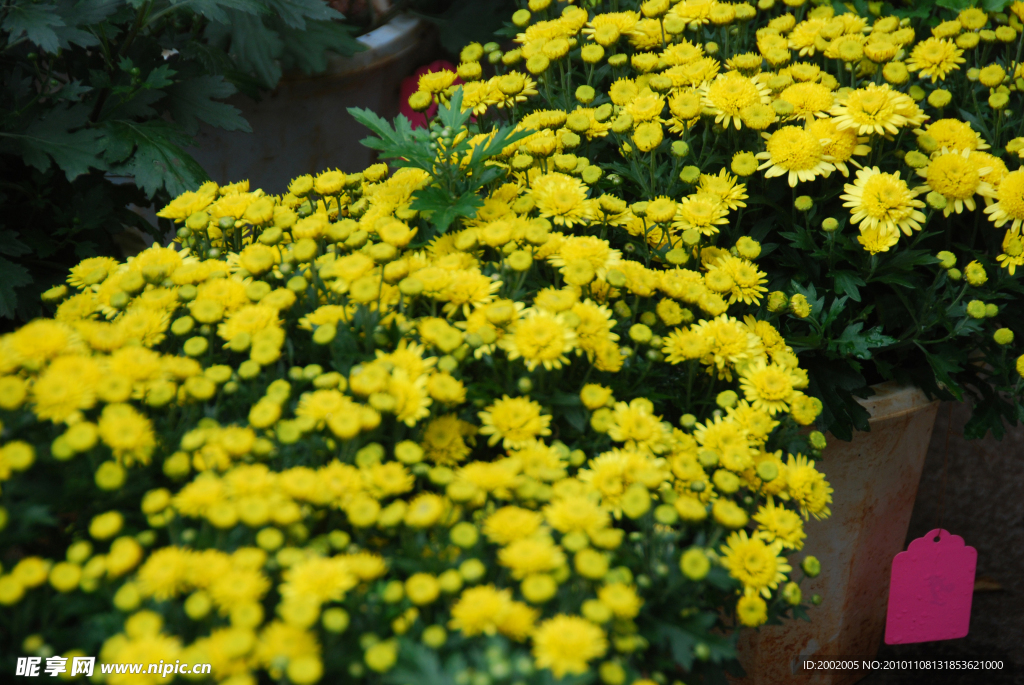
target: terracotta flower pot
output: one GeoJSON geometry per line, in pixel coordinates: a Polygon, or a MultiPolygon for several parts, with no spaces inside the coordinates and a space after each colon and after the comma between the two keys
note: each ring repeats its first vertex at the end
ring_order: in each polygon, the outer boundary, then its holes
{"type": "Polygon", "coordinates": [[[823,573],[802,585],[805,599],[816,593],[822,595],[823,604],[808,611],[811,621],[787,620],[780,626],[768,626],[741,636],[739,658],[748,676],[735,682],[739,685],[847,685],[867,675],[863,672],[845,671],[797,672],[801,658],[872,657],[877,653],[883,637],[892,558],[903,549],[938,406],[919,389],[888,383],[873,387],[877,394],[861,403],[870,411],[871,432],[857,432],[852,442],[844,442],[829,436],[824,458],[818,463],[834,489],[831,517],[825,521],[808,521],[805,551],[820,558],[823,573]]]}
{"type": "Polygon", "coordinates": [[[359,38],[366,49],[348,58],[333,58],[324,73],[311,76],[287,73],[277,87],[257,103],[241,94],[228,99],[252,126],[253,133],[229,132],[206,126],[201,128],[196,147],[188,150],[212,178],[222,184],[249,178],[251,188],[261,188],[271,193],[285,192],[288,182],[299,175],[335,168],[350,172],[360,171],[374,162],[374,151],[359,144],[370,133],[353,120],[346,110],[350,107],[367,108],[389,120],[399,113],[400,83],[431,53],[433,36],[427,23],[414,17],[399,15],[386,24],[359,38]]]}

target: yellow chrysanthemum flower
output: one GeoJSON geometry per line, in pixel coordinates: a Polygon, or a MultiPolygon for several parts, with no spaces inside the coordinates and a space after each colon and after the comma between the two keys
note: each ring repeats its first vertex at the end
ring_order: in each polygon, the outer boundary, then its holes
{"type": "Polygon", "coordinates": [[[831,513],[828,505],[832,503],[832,494],[833,490],[822,473],[815,469],[815,462],[799,455],[789,455],[787,462],[787,491],[790,496],[799,507],[805,519],[810,515],[818,519],[830,517],[831,513]]]}
{"type": "Polygon", "coordinates": [[[918,174],[926,179],[927,188],[940,194],[946,199],[947,204],[943,211],[944,215],[948,216],[952,213],[961,213],[965,207],[973,212],[976,208],[975,195],[990,197],[994,194],[991,185],[981,179],[982,175],[992,170],[988,167],[977,168],[970,161],[971,150],[967,149],[960,151],[953,151],[943,148],[940,152],[936,153],[925,167],[917,170],[918,174]]]}
{"type": "Polygon", "coordinates": [[[786,574],[791,568],[784,557],[780,557],[783,545],[780,540],[767,544],[758,534],[750,538],[744,529],[732,533],[720,549],[722,566],[728,570],[731,576],[737,580],[753,594],[759,594],[766,598],[771,598],[771,591],[777,589],[779,583],[786,581],[786,574]]]}
{"type": "Polygon", "coordinates": [[[899,129],[914,123],[924,122],[924,115],[909,96],[893,89],[887,84],[870,84],[863,88],[854,90],[837,96],[838,103],[829,111],[836,118],[837,126],[841,130],[852,128],[860,135],[876,134],[881,135],[898,133],[899,129]]]}
{"type": "Polygon", "coordinates": [[[560,614],[538,625],[533,636],[533,656],[537,667],[550,669],[556,678],[561,678],[566,675],[586,674],[591,660],[604,656],[608,647],[608,642],[603,630],[584,618],[560,614]]]}
{"type": "Polygon", "coordinates": [[[743,109],[756,104],[767,105],[771,103],[770,92],[757,78],[751,79],[736,71],[721,74],[700,88],[704,106],[715,116],[715,123],[719,123],[726,127],[733,125],[737,130],[741,129],[742,120],[740,113],[743,109]]]}
{"type": "Polygon", "coordinates": [[[567,355],[574,349],[576,342],[576,333],[566,324],[562,315],[532,308],[525,311],[512,330],[498,344],[506,350],[509,360],[522,358],[528,369],[532,371],[541,364],[546,369],[560,368],[569,361],[567,355]]]}
{"type": "Polygon", "coordinates": [[[555,224],[569,227],[591,219],[591,209],[587,201],[587,187],[580,180],[559,172],[554,172],[542,175],[532,181],[530,192],[541,215],[552,220],[555,224]]]}
{"type": "Polygon", "coordinates": [[[806,535],[803,526],[803,521],[797,513],[783,507],[776,507],[772,498],[770,496],[767,503],[759,508],[753,519],[758,525],[758,533],[769,543],[778,540],[782,542],[784,547],[798,551],[802,549],[806,535]]]}
{"type": "Polygon", "coordinates": [[[698,192],[715,195],[719,197],[721,203],[730,211],[747,206],[743,201],[748,198],[745,185],[740,182],[724,168],[717,174],[701,174],[698,184],[698,192]]]}
{"type": "Polygon", "coordinates": [[[967,148],[972,151],[989,149],[989,146],[978,132],[974,131],[968,122],[945,118],[933,122],[922,128],[915,131],[918,135],[927,135],[934,139],[938,149],[947,148],[951,151],[959,151],[967,148]]]}
{"type": "Polygon", "coordinates": [[[916,44],[907,60],[907,66],[910,71],[919,71],[922,78],[930,77],[933,84],[938,80],[944,80],[951,71],[959,69],[959,65],[967,62],[962,56],[963,52],[953,41],[935,37],[924,40],[916,44]]]}
{"type": "Polygon", "coordinates": [[[480,434],[489,436],[488,444],[493,446],[501,441],[506,448],[513,448],[521,446],[538,437],[550,435],[549,427],[551,416],[542,414],[540,405],[524,397],[511,398],[506,394],[503,398],[494,402],[478,415],[483,425],[479,430],[480,434]]]}
{"type": "Polygon", "coordinates": [[[826,118],[835,101],[835,97],[831,90],[820,83],[806,82],[794,84],[788,87],[779,94],[778,98],[793,105],[793,113],[786,118],[790,119],[802,119],[809,122],[815,118],[826,118]]]}
{"type": "Polygon", "coordinates": [[[846,193],[840,197],[845,201],[844,206],[851,209],[851,224],[861,224],[861,230],[878,230],[884,233],[895,233],[900,231],[909,236],[915,230],[920,230],[927,217],[918,209],[925,208],[925,203],[917,198],[919,191],[910,189],[905,180],[901,179],[899,170],[891,174],[881,172],[877,166],[858,170],[854,183],[844,185],[846,193]]]}
{"type": "MultiPolygon", "coordinates": [[[[1019,234],[1024,223],[1024,170],[1019,169],[1007,174],[1001,181],[997,190],[994,195],[995,202],[987,207],[984,210],[996,227],[1001,227],[1011,221],[1010,231],[1019,234]]],[[[1006,247],[1004,243],[1004,252],[1006,247]]]]}
{"type": "Polygon", "coordinates": [[[675,218],[672,224],[672,229],[677,232],[694,229],[706,236],[717,234],[720,226],[728,223],[728,205],[722,201],[719,195],[706,192],[701,192],[684,198],[678,203],[675,218]]]}
{"type": "Polygon", "coordinates": [[[785,126],[770,134],[761,134],[767,141],[767,150],[757,155],[757,159],[766,160],[757,168],[768,171],[764,175],[768,178],[786,175],[790,186],[795,187],[797,183],[811,181],[819,175],[827,176],[836,168],[825,153],[820,139],[807,130],[793,126],[785,126]]]}
{"type": "Polygon", "coordinates": [[[853,157],[868,155],[871,151],[871,147],[865,143],[870,139],[859,135],[854,128],[839,129],[837,120],[833,118],[816,119],[808,124],[807,130],[823,142],[824,154],[829,156],[838,171],[845,177],[849,176],[848,162],[859,169],[860,165],[853,157]]]}

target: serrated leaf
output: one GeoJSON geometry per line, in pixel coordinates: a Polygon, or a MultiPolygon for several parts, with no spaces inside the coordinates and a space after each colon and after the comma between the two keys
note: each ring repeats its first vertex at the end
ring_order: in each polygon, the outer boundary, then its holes
{"type": "Polygon", "coordinates": [[[264,24],[262,18],[233,8],[227,13],[228,23],[231,27],[231,41],[230,52],[243,70],[254,72],[266,88],[273,88],[280,80],[282,73],[278,60],[284,47],[281,38],[264,24]]]}
{"type": "Polygon", "coordinates": [[[134,153],[119,170],[133,176],[136,184],[150,198],[163,188],[173,197],[187,190],[193,190],[208,179],[207,175],[194,159],[183,151],[182,147],[191,143],[191,139],[170,123],[160,120],[143,122],[117,121],[112,127],[120,137],[130,141],[134,147],[134,153]]]}
{"type": "Polygon", "coordinates": [[[27,269],[0,256],[0,317],[7,318],[14,318],[17,307],[18,300],[16,289],[33,281],[27,269]]]}
{"type": "Polygon", "coordinates": [[[79,100],[87,93],[91,92],[93,88],[83,84],[80,80],[76,79],[64,85],[54,96],[55,98],[73,102],[79,100]]]}
{"type": "Polygon", "coordinates": [[[231,15],[232,11],[252,15],[263,14],[266,10],[265,4],[259,0],[172,0],[172,5],[179,9],[187,9],[206,17],[211,21],[222,24],[231,24],[233,20],[231,15]]]}
{"type": "Polygon", "coordinates": [[[395,117],[394,130],[387,121],[368,109],[348,108],[348,112],[357,122],[368,128],[379,136],[362,139],[361,144],[381,152],[380,158],[387,160],[398,160],[393,163],[397,166],[414,166],[430,172],[434,157],[425,144],[428,134],[424,131],[414,131],[408,119],[401,115],[395,117]]]}
{"type": "Polygon", "coordinates": [[[21,134],[7,134],[17,140],[25,161],[40,171],[45,171],[50,165],[51,158],[64,173],[69,180],[73,180],[91,168],[104,169],[104,165],[101,156],[103,149],[103,132],[97,129],[81,128],[87,121],[87,112],[80,106],[64,109],[53,109],[41,119],[33,123],[21,134]]]}
{"type": "Polygon", "coordinates": [[[431,685],[447,685],[450,681],[441,664],[436,652],[404,638],[400,638],[400,658],[397,667],[388,672],[383,681],[395,685],[404,685],[408,683],[427,683],[431,685]]]}
{"type": "Polygon", "coordinates": [[[866,285],[865,281],[859,276],[853,273],[841,272],[835,275],[834,280],[837,294],[847,294],[850,298],[856,302],[861,302],[859,287],[866,285]]]}
{"type": "Polygon", "coordinates": [[[18,235],[15,231],[9,230],[0,230],[0,254],[4,254],[15,257],[32,252],[30,247],[26,245],[18,239],[18,235]]]}
{"type": "Polygon", "coordinates": [[[101,0],[87,0],[76,4],[69,0],[62,0],[58,6],[57,15],[61,17],[65,25],[53,28],[58,40],[59,48],[65,49],[74,44],[83,47],[91,47],[99,44],[99,39],[91,32],[80,27],[100,22],[107,15],[103,13],[112,2],[101,0]],[[94,4],[101,6],[96,11],[88,6],[94,4]],[[95,16],[101,17],[97,19],[91,19],[95,16]]]}
{"type": "Polygon", "coordinates": [[[57,13],[57,6],[52,4],[19,4],[8,5],[6,16],[0,28],[9,33],[7,43],[9,44],[19,39],[23,34],[31,42],[47,53],[54,53],[60,48],[60,41],[55,29],[59,27],[64,27],[65,23],[57,13]]]}
{"type": "Polygon", "coordinates": [[[951,354],[933,354],[921,348],[937,380],[946,387],[946,389],[954,395],[958,401],[962,401],[963,397],[963,393],[958,384],[953,378],[953,375],[963,370],[961,366],[956,362],[951,354]]]}
{"type": "Polygon", "coordinates": [[[60,14],[69,26],[80,27],[100,23],[116,11],[122,4],[123,0],[60,0],[60,14]]]}
{"type": "Polygon", "coordinates": [[[686,671],[691,670],[694,659],[693,649],[697,642],[696,637],[676,626],[666,623],[658,623],[656,629],[656,635],[663,641],[667,642],[674,661],[686,671]]]}
{"type": "Polygon", "coordinates": [[[306,29],[306,21],[338,21],[345,19],[343,15],[321,0],[269,0],[268,4],[271,11],[283,20],[287,26],[301,30],[306,29]]]}
{"type": "Polygon", "coordinates": [[[116,124],[107,123],[106,128],[106,134],[103,156],[104,161],[109,165],[114,165],[125,161],[132,153],[134,149],[134,142],[132,137],[125,132],[124,128],[116,124]]]}
{"type": "Polygon", "coordinates": [[[484,159],[498,154],[508,146],[533,134],[535,131],[529,130],[516,131],[514,127],[510,126],[506,126],[499,129],[483,143],[475,147],[470,160],[470,165],[474,166],[484,159]]]}
{"type": "Polygon", "coordinates": [[[786,232],[780,232],[779,235],[789,241],[792,246],[799,250],[810,252],[816,251],[817,247],[809,231],[803,230],[786,232]]]}
{"type": "Polygon", "coordinates": [[[882,333],[881,328],[877,326],[862,333],[863,322],[856,322],[848,325],[839,338],[830,341],[829,349],[845,356],[851,356],[861,359],[870,359],[872,356],[871,349],[888,346],[894,343],[895,339],[882,333]]]}
{"type": "Polygon", "coordinates": [[[198,132],[200,120],[212,126],[230,131],[238,130],[251,133],[252,129],[236,107],[216,100],[225,98],[236,92],[235,87],[220,75],[205,75],[176,83],[166,90],[170,99],[169,106],[172,117],[188,132],[192,134],[198,132]]]}
{"type": "Polygon", "coordinates": [[[437,113],[442,125],[449,128],[453,131],[460,131],[473,115],[471,111],[462,112],[461,105],[463,98],[463,92],[462,88],[457,88],[453,94],[448,105],[439,107],[437,113]]]}
{"type": "Polygon", "coordinates": [[[417,192],[410,207],[415,210],[432,212],[431,221],[440,233],[445,233],[453,221],[460,216],[470,217],[475,216],[477,209],[483,205],[483,201],[474,192],[467,192],[457,198],[451,198],[449,193],[440,188],[434,187],[428,187],[417,192]]]}
{"type": "Polygon", "coordinates": [[[174,80],[170,77],[178,73],[168,65],[160,65],[151,71],[148,75],[143,85],[144,88],[153,89],[163,89],[173,84],[174,80]]]}
{"type": "Polygon", "coordinates": [[[821,324],[823,329],[827,329],[844,312],[846,303],[849,298],[844,296],[834,299],[824,319],[821,324]]]}
{"type": "Polygon", "coordinates": [[[819,426],[822,431],[829,431],[840,440],[848,441],[852,439],[854,428],[863,431],[869,430],[869,412],[854,398],[853,391],[860,391],[868,386],[865,379],[851,367],[840,360],[824,359],[813,357],[801,357],[801,365],[807,369],[810,383],[808,394],[820,398],[823,404],[822,414],[819,418],[819,426]]]}
{"type": "Polygon", "coordinates": [[[308,21],[304,30],[282,27],[280,33],[284,40],[284,49],[283,58],[308,74],[323,72],[327,67],[329,53],[334,53],[344,57],[351,56],[367,47],[353,36],[351,27],[340,22],[308,21]]]}

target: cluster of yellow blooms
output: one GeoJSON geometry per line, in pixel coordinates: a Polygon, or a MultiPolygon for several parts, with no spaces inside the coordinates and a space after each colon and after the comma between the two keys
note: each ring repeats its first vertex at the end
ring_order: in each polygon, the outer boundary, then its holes
{"type": "MultiPolygon", "coordinates": [[[[753,5],[705,0],[646,0],[638,9],[592,14],[572,4],[558,16],[540,21],[523,9],[512,19],[521,28],[514,51],[489,53],[490,61],[511,68],[503,75],[480,81],[482,49],[475,43],[464,50],[458,71],[425,74],[410,104],[420,110],[451,93],[456,76],[465,79],[463,106],[477,114],[527,101],[520,128],[541,131],[522,146],[510,165],[518,170],[554,167],[584,169],[592,163],[591,178],[597,180],[605,164],[587,143],[615,132],[622,157],[651,154],[669,134],[679,139],[672,153],[686,158],[695,125],[704,121],[704,146],[712,122],[720,135],[727,130],[755,132],[764,140],[724,136],[731,175],[724,167],[716,178],[691,166],[683,168],[683,181],[697,188],[678,202],[663,196],[645,231],[655,247],[665,245],[664,231],[694,229],[704,236],[715,235],[730,211],[745,206],[745,187],[738,180],[762,171],[766,178],[784,176],[791,187],[837,172],[849,179],[852,165],[856,177],[844,186],[850,223],[859,225],[859,242],[872,254],[887,251],[925,224],[924,201],[947,216],[976,208],[976,198],[984,199],[986,215],[997,228],[1010,222],[999,261],[1012,272],[1024,262],[1024,169],[1010,170],[970,122],[941,116],[951,105],[951,92],[935,86],[966,64],[966,53],[977,66],[980,53],[1004,59],[967,70],[967,78],[989,88],[995,138],[1008,131],[1010,95],[1022,91],[1024,72],[1020,51],[1024,2],[1015,2],[1010,22],[989,30],[989,14],[973,8],[934,28],[932,37],[916,42],[915,31],[896,17],[865,18],[853,13],[837,14],[831,3],[813,7],[799,20],[791,13],[779,14],[755,30],[751,23],[759,16],[753,5]],[[877,164],[883,160],[879,139],[901,140],[914,133],[917,145],[893,150],[907,168],[886,173],[877,164]],[[554,81],[567,90],[563,109],[536,111],[539,101],[560,102],[549,90],[554,81]],[[587,76],[570,97],[574,60],[587,76]],[[720,36],[723,43],[691,41],[686,34],[720,36]],[[592,156],[588,163],[570,154],[582,146],[592,156]],[[729,53],[729,40],[755,49],[729,53]],[[910,82],[914,73],[929,85],[931,93],[910,82]],[[603,76],[607,92],[600,92],[595,71],[603,76]],[[925,98],[937,117],[922,109],[925,98]],[[545,82],[542,96],[533,77],[545,82]],[[594,107],[595,97],[611,101],[594,107]],[[915,172],[924,183],[913,185],[915,172]]],[[[643,232],[642,222],[630,211],[617,217],[619,224],[643,232]]],[[[1024,158],[1024,136],[1005,144],[1009,155],[1024,158]]],[[[542,0],[531,2],[530,9],[549,17],[556,5],[542,0]]],[[[653,175],[645,190],[653,201],[663,187],[653,175]]],[[[760,0],[757,8],[770,12],[774,0],[760,0]]],[[[804,2],[785,3],[803,9],[804,2]]]]}
{"type": "MultiPolygon", "coordinates": [[[[87,258],[45,297],[56,314],[0,338],[0,536],[24,535],[11,523],[43,503],[62,517],[52,543],[20,538],[0,569],[0,604],[37,630],[24,649],[40,654],[84,655],[95,632],[77,642],[41,626],[29,600],[61,602],[53,593],[79,593],[89,611],[110,615],[96,648],[105,662],[211,662],[214,681],[250,685],[262,674],[298,685],[339,678],[357,683],[416,661],[416,642],[442,654],[488,648],[488,678],[544,679],[597,671],[605,685],[648,684],[661,622],[685,622],[696,668],[709,659],[711,630],[760,625],[802,603],[788,555],[803,551],[805,519],[828,517],[832,490],[810,456],[825,448],[820,432],[800,437],[822,411],[792,348],[759,310],[807,318],[812,306],[804,296],[769,293],[758,240],[723,235],[747,208],[749,177],[786,177],[790,186],[857,169],[843,196],[866,251],[884,252],[923,226],[926,206],[951,216],[983,199],[991,222],[1008,229],[1000,262],[1011,271],[1024,263],[1024,170],[1010,171],[970,123],[926,115],[950,105],[949,93],[934,87],[980,49],[1007,55],[1019,40],[1023,3],[994,31],[985,13],[969,9],[922,42],[896,18],[836,14],[831,5],[778,14],[753,30],[759,10],[743,2],[646,0],[635,10],[592,13],[570,4],[557,18],[548,0],[533,0],[512,19],[523,30],[511,52],[467,46],[457,72],[426,74],[409,103],[418,111],[460,95],[482,124],[497,113],[528,133],[493,158],[508,174],[484,188],[475,216],[426,241],[430,216],[413,208],[414,196],[437,180],[425,171],[376,164],[358,174],[332,170],[295,179],[282,196],[213,182],[175,198],[159,215],[178,224],[180,245],[150,248],[125,262],[87,258]],[[900,141],[914,132],[918,146],[897,156],[927,184],[913,189],[899,171],[883,173],[879,140],[900,141]],[[646,198],[629,204],[609,180],[628,167],[646,198]],[[711,134],[734,141],[749,134],[757,144],[723,158],[712,153],[711,134]],[[685,33],[754,45],[721,61],[718,41],[690,42],[685,33]],[[689,189],[680,199],[664,191],[663,166],[689,189]],[[909,84],[911,72],[931,82],[931,94],[909,84]],[[600,144],[612,144],[616,162],[598,158],[600,144]],[[667,135],[675,136],[670,157],[657,160],[667,135]],[[28,487],[34,478],[54,484],[46,494],[28,487]],[[503,72],[485,80],[483,57],[503,72]]],[[[1024,81],[1018,56],[975,70],[1000,118],[1024,81]]],[[[464,140],[475,150],[494,133],[434,131],[439,168],[464,140]]],[[[153,676],[113,675],[107,682],[158,682],[153,676]]],[[[801,568],[814,576],[818,562],[806,556],[801,568]]],[[[1024,138],[1005,147],[1024,157],[1024,138]]]]}
{"type": "Polygon", "coordinates": [[[415,250],[407,247],[417,232],[410,197],[431,180],[424,172],[377,165],[358,175],[330,171],[294,180],[287,195],[271,197],[242,183],[184,193],[161,212],[213,244],[207,258],[185,249],[153,246],[123,264],[104,258],[85,259],[47,299],[60,302],[55,315],[0,338],[0,480],[13,510],[25,505],[17,485],[44,470],[96,483],[63,559],[26,556],[0,575],[0,601],[8,610],[50,587],[60,593],[109,591],[125,622],[102,646],[102,660],[129,662],[209,662],[220,681],[250,683],[258,669],[299,684],[320,680],[330,645],[358,628],[360,652],[344,663],[350,678],[393,668],[403,635],[440,649],[450,631],[468,637],[499,634],[533,649],[528,669],[549,669],[557,676],[584,672],[595,659],[610,678],[635,673],[628,658],[648,646],[636,624],[651,578],[691,583],[675,610],[693,608],[706,577],[727,571],[739,588],[738,621],[757,626],[767,619],[767,601],[801,602],[784,553],[804,546],[803,516],[828,516],[832,490],[810,459],[769,447],[780,423],[811,425],[821,406],[802,392],[808,378],[771,324],[727,311],[764,298],[757,243],[745,238],[732,250],[675,251],[666,269],[625,258],[605,240],[554,230],[593,218],[559,211],[559,182],[587,192],[575,177],[555,172],[492,187],[475,219],[415,250]],[[672,369],[700,417],[648,399],[635,389],[672,369]],[[630,550],[640,543],[657,561],[636,562],[630,550]],[[656,406],[676,414],[666,422],[656,406]]]}

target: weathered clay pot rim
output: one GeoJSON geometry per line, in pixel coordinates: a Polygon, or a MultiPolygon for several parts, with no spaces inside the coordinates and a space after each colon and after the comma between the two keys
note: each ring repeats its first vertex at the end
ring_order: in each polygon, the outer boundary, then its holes
{"type": "Polygon", "coordinates": [[[875,394],[867,398],[858,398],[858,402],[870,413],[869,423],[895,419],[918,411],[927,406],[940,403],[938,399],[929,399],[926,393],[916,386],[908,385],[903,385],[895,381],[888,381],[870,386],[875,394]]]}

